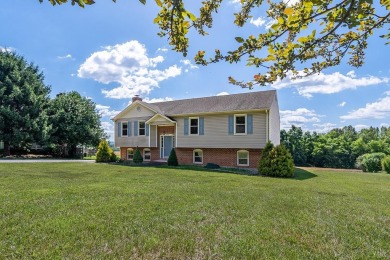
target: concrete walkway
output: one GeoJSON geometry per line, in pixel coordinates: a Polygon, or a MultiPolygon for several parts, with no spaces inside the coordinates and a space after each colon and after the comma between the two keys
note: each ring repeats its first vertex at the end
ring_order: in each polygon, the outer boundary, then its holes
{"type": "Polygon", "coordinates": [[[62,162],[71,163],[95,163],[95,160],[75,160],[57,159],[0,159],[0,163],[64,163],[62,162]]]}

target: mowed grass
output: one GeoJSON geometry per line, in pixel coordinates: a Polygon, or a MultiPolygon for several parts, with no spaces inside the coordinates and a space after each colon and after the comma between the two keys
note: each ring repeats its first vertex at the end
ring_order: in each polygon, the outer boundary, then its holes
{"type": "Polygon", "coordinates": [[[283,179],[192,170],[96,164],[58,163],[40,163],[36,164],[0,164],[0,258],[73,258],[77,259],[94,258],[142,258],[146,259],[165,258],[225,259],[308,258],[318,259],[331,258],[390,259],[390,174],[302,169],[296,170],[296,179],[283,179]]]}

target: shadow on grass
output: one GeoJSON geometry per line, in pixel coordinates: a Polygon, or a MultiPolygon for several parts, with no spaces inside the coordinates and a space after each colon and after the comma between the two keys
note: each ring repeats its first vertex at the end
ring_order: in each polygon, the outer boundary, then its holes
{"type": "Polygon", "coordinates": [[[295,168],[294,172],[295,176],[294,179],[297,180],[305,180],[310,179],[316,177],[317,177],[317,175],[312,173],[313,172],[310,172],[306,170],[298,168],[295,168]]]}

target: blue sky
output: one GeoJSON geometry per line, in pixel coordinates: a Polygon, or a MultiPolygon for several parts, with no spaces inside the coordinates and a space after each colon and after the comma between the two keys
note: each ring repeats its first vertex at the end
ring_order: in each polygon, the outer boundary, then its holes
{"type": "Polygon", "coordinates": [[[139,94],[147,101],[175,100],[179,99],[273,89],[277,89],[278,93],[282,128],[288,129],[292,123],[306,130],[325,132],[333,128],[351,125],[359,129],[370,126],[390,126],[390,46],[385,44],[384,40],[375,35],[370,39],[364,66],[358,69],[350,67],[346,63],[308,78],[293,81],[288,78],[267,87],[255,87],[252,91],[228,84],[227,77],[232,76],[239,80],[249,80],[257,72],[255,68],[245,67],[245,62],[233,65],[224,63],[215,64],[205,67],[196,66],[192,59],[197,50],[207,50],[211,53],[215,49],[228,50],[236,47],[235,36],[244,36],[265,31],[268,23],[264,10],[257,10],[250,22],[243,29],[233,26],[233,13],[240,7],[233,1],[225,1],[214,21],[215,25],[206,38],[191,33],[189,54],[186,58],[170,49],[166,38],[157,37],[158,27],[152,22],[158,10],[152,0],[144,6],[135,0],[121,0],[115,4],[110,1],[101,1],[84,9],[73,7],[69,4],[53,7],[47,1],[41,4],[36,0],[1,0],[0,5],[0,48],[13,50],[35,64],[44,72],[46,84],[51,85],[53,98],[58,93],[75,90],[94,101],[102,117],[102,125],[112,137],[113,125],[110,118],[127,106],[133,94],[139,94]]]}

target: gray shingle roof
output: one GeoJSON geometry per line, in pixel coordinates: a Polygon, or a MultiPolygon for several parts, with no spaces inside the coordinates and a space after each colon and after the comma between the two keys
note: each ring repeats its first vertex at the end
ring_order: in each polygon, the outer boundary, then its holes
{"type": "Polygon", "coordinates": [[[217,96],[198,98],[152,103],[141,102],[157,112],[167,116],[182,115],[206,113],[252,110],[261,110],[270,108],[276,94],[276,90],[272,90],[268,91],[262,91],[228,95],[222,96],[217,96]]]}

